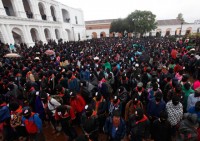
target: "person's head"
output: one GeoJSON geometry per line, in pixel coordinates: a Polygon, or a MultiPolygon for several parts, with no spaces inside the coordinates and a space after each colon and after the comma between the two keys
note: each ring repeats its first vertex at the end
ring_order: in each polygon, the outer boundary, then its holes
{"type": "Polygon", "coordinates": [[[139,100],[139,96],[136,94],[135,93],[132,97],[133,104],[137,104],[139,100]]]}
{"type": "Polygon", "coordinates": [[[67,78],[70,79],[71,79],[72,75],[72,73],[73,72],[69,71],[67,73],[67,78]]]}
{"type": "Polygon", "coordinates": [[[97,92],[95,93],[96,101],[100,101],[102,97],[102,96],[101,92],[97,92]]]}
{"type": "Polygon", "coordinates": [[[118,101],[118,96],[115,95],[113,98],[113,102],[115,105],[118,101]]]}
{"type": "Polygon", "coordinates": [[[137,85],[138,92],[139,91],[141,91],[143,87],[143,83],[141,82],[140,81],[137,85]]]}
{"type": "Polygon", "coordinates": [[[189,90],[191,88],[191,84],[188,82],[187,82],[183,85],[186,90],[189,90]]]}
{"type": "Polygon", "coordinates": [[[153,91],[157,91],[158,89],[158,85],[159,84],[155,83],[153,85],[153,91]]]}
{"type": "Polygon", "coordinates": [[[46,92],[42,91],[40,93],[40,97],[43,103],[46,103],[48,98],[48,96],[46,92]]]}
{"type": "Polygon", "coordinates": [[[167,120],[168,116],[167,112],[165,111],[161,111],[159,115],[160,121],[163,122],[167,120]]]}
{"type": "Polygon", "coordinates": [[[27,106],[28,107],[24,107],[22,113],[23,116],[28,119],[30,116],[31,118],[31,108],[27,106]]]}
{"type": "Polygon", "coordinates": [[[88,117],[92,116],[93,112],[93,110],[91,106],[90,105],[86,105],[85,108],[85,112],[87,117],[88,117]]]}
{"type": "Polygon", "coordinates": [[[180,84],[177,84],[175,87],[175,89],[176,93],[180,93],[182,89],[180,84]]]}
{"type": "Polygon", "coordinates": [[[115,110],[114,112],[113,110],[113,123],[115,124],[119,124],[120,120],[120,117],[121,115],[119,110],[115,110]]]}
{"type": "Polygon", "coordinates": [[[189,78],[188,74],[183,74],[182,77],[182,82],[187,82],[189,78]]]}
{"type": "Polygon", "coordinates": [[[144,113],[142,109],[141,108],[137,108],[135,111],[135,117],[136,121],[138,121],[142,119],[144,115],[144,113]]]}
{"type": "Polygon", "coordinates": [[[175,107],[176,106],[179,104],[180,100],[180,99],[178,95],[174,95],[172,98],[172,103],[175,107]]]}
{"type": "Polygon", "coordinates": [[[200,95],[200,87],[199,87],[195,89],[195,97],[199,97],[200,95]]]}
{"type": "Polygon", "coordinates": [[[16,111],[19,107],[20,106],[18,102],[14,101],[13,101],[9,103],[9,109],[12,111],[16,111]]]}
{"type": "Polygon", "coordinates": [[[69,92],[70,98],[75,99],[76,97],[76,92],[75,91],[71,91],[69,92]]]}
{"type": "Polygon", "coordinates": [[[63,105],[61,105],[57,107],[56,110],[59,116],[64,115],[66,112],[66,107],[63,105]]]}
{"type": "Polygon", "coordinates": [[[57,94],[62,92],[63,88],[62,85],[58,84],[56,87],[56,92],[57,94]]]}
{"type": "Polygon", "coordinates": [[[198,112],[200,112],[200,101],[197,101],[195,105],[195,110],[198,112]]]}

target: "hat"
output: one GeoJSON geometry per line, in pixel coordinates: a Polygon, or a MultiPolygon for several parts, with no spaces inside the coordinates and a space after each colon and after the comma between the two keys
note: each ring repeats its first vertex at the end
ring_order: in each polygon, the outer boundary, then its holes
{"type": "Polygon", "coordinates": [[[40,60],[40,58],[39,57],[35,57],[34,60],[40,60]]]}
{"type": "Polygon", "coordinates": [[[77,94],[73,91],[70,91],[69,93],[70,97],[75,97],[76,95],[77,94]]]}
{"type": "Polygon", "coordinates": [[[137,87],[143,87],[143,83],[141,82],[140,81],[137,85],[137,87]]]}
{"type": "Polygon", "coordinates": [[[116,100],[118,99],[118,96],[115,95],[113,99],[116,100]]]}
{"type": "Polygon", "coordinates": [[[113,116],[118,117],[122,116],[121,115],[119,110],[114,110],[113,112],[113,116]]]}
{"type": "Polygon", "coordinates": [[[142,109],[141,108],[137,108],[135,111],[135,115],[141,117],[142,117],[144,113],[142,109]]]}
{"type": "Polygon", "coordinates": [[[22,113],[24,116],[27,116],[31,114],[31,110],[30,107],[24,107],[22,113]]]}
{"type": "Polygon", "coordinates": [[[97,57],[94,57],[94,60],[99,60],[99,57],[95,56],[97,57]]]}

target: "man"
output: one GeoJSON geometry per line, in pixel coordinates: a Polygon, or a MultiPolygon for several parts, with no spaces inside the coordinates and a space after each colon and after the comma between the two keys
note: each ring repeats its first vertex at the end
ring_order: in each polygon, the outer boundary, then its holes
{"type": "Polygon", "coordinates": [[[76,117],[74,111],[72,107],[67,105],[62,105],[56,108],[55,119],[59,122],[61,123],[62,131],[69,137],[69,141],[71,141],[76,138],[77,133],[76,132],[74,128],[73,128],[71,124],[72,120],[74,120],[76,117]]]}
{"type": "Polygon", "coordinates": [[[167,121],[168,116],[166,111],[162,111],[161,113],[160,111],[160,115],[159,118],[154,121],[153,124],[153,128],[152,132],[153,130],[152,134],[153,132],[152,136],[154,140],[155,141],[171,141],[171,126],[169,122],[170,121],[167,121]]]}
{"type": "Polygon", "coordinates": [[[30,107],[24,107],[23,110],[22,115],[23,113],[22,118],[22,124],[24,124],[27,132],[29,136],[30,140],[39,141],[39,139],[41,136],[42,134],[43,136],[42,129],[42,122],[40,118],[39,119],[39,115],[32,112],[30,107]]]}
{"type": "Polygon", "coordinates": [[[175,137],[177,130],[177,128],[182,118],[183,112],[183,106],[180,102],[180,98],[176,95],[175,94],[172,98],[172,100],[171,100],[166,104],[166,108],[168,115],[168,120],[170,123],[172,127],[172,136],[175,137]]]}
{"type": "Polygon", "coordinates": [[[108,135],[109,141],[121,141],[124,137],[126,132],[126,128],[125,121],[121,118],[120,114],[121,113],[117,110],[113,112],[113,116],[108,117],[106,120],[104,127],[104,132],[108,135]]]}
{"type": "Polygon", "coordinates": [[[139,108],[138,108],[133,115],[131,115],[128,121],[127,132],[128,135],[131,141],[141,141],[146,140],[148,139],[150,134],[149,133],[149,121],[146,115],[144,115],[143,110],[139,108]]]}
{"type": "Polygon", "coordinates": [[[125,121],[128,121],[129,117],[133,114],[134,114],[136,109],[139,108],[141,108],[143,111],[143,105],[139,99],[139,97],[137,94],[132,96],[132,100],[131,100],[126,104],[125,113],[125,121]]]}
{"type": "Polygon", "coordinates": [[[196,88],[194,93],[189,95],[188,98],[187,105],[187,109],[188,111],[191,107],[195,106],[196,102],[199,101],[200,101],[200,87],[197,88],[197,90],[196,88]]]}

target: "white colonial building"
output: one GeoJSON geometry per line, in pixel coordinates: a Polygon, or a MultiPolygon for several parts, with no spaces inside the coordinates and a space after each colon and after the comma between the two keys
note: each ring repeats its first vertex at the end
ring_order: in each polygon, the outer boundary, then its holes
{"type": "Polygon", "coordinates": [[[36,42],[40,40],[45,43],[50,39],[58,40],[62,39],[65,41],[84,40],[86,35],[85,23],[84,20],[83,11],[80,9],[76,9],[62,4],[54,0],[0,0],[0,40],[4,43],[13,43],[11,44],[17,43],[17,44],[21,43],[25,43],[31,46],[36,42]]]}
{"type": "MultiPolygon", "coordinates": [[[[146,33],[145,36],[150,36],[148,35],[154,36],[159,35],[159,36],[178,35],[184,35],[188,34],[199,33],[200,31],[200,21],[194,22],[195,23],[190,23],[184,22],[183,24],[180,20],[174,19],[171,19],[167,20],[157,20],[157,28],[149,33],[146,33]]],[[[102,20],[86,21],[86,35],[88,39],[93,38],[108,37],[112,37],[114,33],[110,33],[110,26],[112,21],[116,19],[109,19],[107,20],[102,20]]],[[[119,36],[123,36],[122,35],[121,33],[115,33],[115,37],[119,36]]],[[[133,36],[134,35],[130,33],[129,36],[133,36]]]]}

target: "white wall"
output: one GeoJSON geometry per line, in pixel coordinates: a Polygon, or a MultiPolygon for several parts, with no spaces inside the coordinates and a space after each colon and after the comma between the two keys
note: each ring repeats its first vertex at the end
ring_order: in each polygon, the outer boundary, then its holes
{"type": "Polygon", "coordinates": [[[97,38],[101,38],[100,37],[101,32],[105,32],[106,33],[106,37],[109,37],[109,29],[105,28],[106,29],[98,29],[94,30],[96,29],[92,30],[86,30],[86,36],[90,36],[87,38],[90,39],[92,38],[92,33],[95,32],[97,33],[97,38]]]}
{"type": "MultiPolygon", "coordinates": [[[[24,37],[25,43],[26,43],[30,46],[34,45],[34,42],[32,41],[31,32],[30,33],[31,28],[35,28],[38,31],[39,39],[45,43],[47,42],[44,31],[45,28],[49,29],[51,35],[51,39],[57,40],[56,38],[55,29],[58,29],[60,37],[61,38],[65,41],[67,41],[74,40],[73,36],[74,35],[75,36],[75,40],[78,40],[78,35],[80,32],[80,38],[81,40],[85,40],[86,33],[85,28],[83,13],[83,11],[79,9],[75,9],[62,4],[57,2],[53,0],[30,0],[30,8],[33,14],[34,19],[28,19],[25,12],[24,7],[22,0],[16,0],[19,2],[15,2],[14,5],[17,10],[16,13],[17,16],[7,16],[5,12],[5,10],[1,10],[0,13],[0,22],[1,24],[0,29],[1,33],[0,37],[3,42],[6,43],[14,43],[14,40],[12,34],[12,30],[13,28],[17,28],[21,30],[22,35],[20,36],[24,37]],[[42,20],[41,17],[38,5],[39,2],[42,2],[44,4],[44,8],[47,18],[47,20],[42,20]],[[64,23],[63,20],[62,9],[66,9],[69,13],[71,19],[70,23],[64,23]],[[53,18],[51,14],[51,9],[49,8],[53,5],[55,9],[56,21],[53,21],[53,18]],[[75,20],[75,16],[77,16],[78,20],[78,24],[76,24],[75,20]],[[69,36],[67,35],[66,30],[69,30],[70,32],[69,36]],[[73,34],[72,29],[73,26],[74,28],[74,34],[73,34]]],[[[3,6],[2,0],[0,0],[0,9],[4,9],[4,4],[3,6]]]]}

